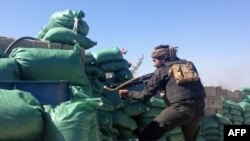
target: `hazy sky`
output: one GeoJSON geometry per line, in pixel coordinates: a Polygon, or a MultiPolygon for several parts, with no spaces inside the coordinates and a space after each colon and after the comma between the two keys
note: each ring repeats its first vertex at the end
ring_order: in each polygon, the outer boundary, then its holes
{"type": "Polygon", "coordinates": [[[124,58],[133,63],[136,63],[143,53],[144,57],[144,61],[138,71],[138,75],[142,75],[154,71],[150,54],[154,46],[162,44],[167,44],[179,46],[178,57],[193,61],[199,71],[202,81],[205,86],[221,86],[225,88],[237,89],[246,86],[250,86],[250,1],[248,0],[77,0],[2,0],[0,8],[0,36],[4,36],[16,38],[27,36],[35,36],[42,26],[46,24],[49,18],[54,12],[61,11],[68,9],[78,11],[82,10],[86,16],[82,19],[86,21],[90,28],[89,33],[87,37],[99,43],[88,51],[93,51],[105,48],[117,47],[125,48],[129,51],[124,58]]]}

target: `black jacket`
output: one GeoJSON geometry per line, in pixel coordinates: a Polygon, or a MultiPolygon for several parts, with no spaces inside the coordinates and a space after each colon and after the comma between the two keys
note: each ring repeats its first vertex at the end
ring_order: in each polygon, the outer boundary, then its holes
{"type": "Polygon", "coordinates": [[[167,104],[171,104],[184,102],[189,99],[204,99],[205,95],[204,87],[200,81],[194,81],[181,84],[178,85],[175,80],[175,79],[171,74],[170,77],[168,73],[170,66],[177,63],[181,63],[185,62],[185,60],[181,60],[178,58],[174,58],[170,60],[172,61],[166,61],[160,68],[156,69],[153,75],[145,87],[144,91],[140,92],[133,91],[129,92],[129,96],[134,99],[141,100],[145,100],[145,101],[149,100],[152,96],[156,95],[159,90],[165,90],[165,96],[163,96],[164,100],[170,102],[167,104]]]}

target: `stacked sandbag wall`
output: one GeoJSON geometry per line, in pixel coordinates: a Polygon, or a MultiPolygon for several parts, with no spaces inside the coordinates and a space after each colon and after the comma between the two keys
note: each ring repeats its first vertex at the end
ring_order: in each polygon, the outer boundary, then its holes
{"type": "Polygon", "coordinates": [[[219,86],[215,87],[216,86],[205,86],[206,97],[205,100],[206,106],[205,108],[206,116],[210,116],[215,114],[218,113],[222,113],[222,96],[225,99],[231,100],[237,102],[238,102],[242,101],[243,97],[242,96],[242,92],[239,90],[231,90],[225,89],[219,86]]]}
{"type": "Polygon", "coordinates": [[[135,121],[123,112],[122,110],[125,104],[120,97],[117,90],[113,91],[108,90],[104,89],[104,85],[109,86],[113,85],[118,85],[127,80],[132,78],[132,74],[128,79],[126,75],[121,79],[117,79],[117,77],[107,77],[108,73],[113,73],[113,74],[117,71],[127,69],[130,73],[132,73],[128,70],[129,66],[126,60],[124,59],[120,49],[116,47],[110,48],[103,49],[93,52],[87,51],[85,57],[86,58],[85,63],[85,71],[89,80],[91,84],[94,97],[101,98],[104,104],[98,107],[97,117],[98,119],[101,136],[101,140],[115,140],[118,138],[131,138],[131,132],[137,128],[136,120],[135,121]]]}
{"type": "Polygon", "coordinates": [[[250,103],[248,97],[248,87],[237,90],[229,90],[223,89],[220,87],[206,87],[206,95],[207,93],[206,102],[206,117],[202,120],[201,125],[201,136],[207,141],[214,140],[223,141],[224,139],[224,125],[249,125],[250,116],[249,115],[250,107],[250,103]]]}
{"type": "Polygon", "coordinates": [[[21,100],[29,95],[25,91],[21,91],[18,93],[26,93],[21,96],[14,96],[16,90],[5,90],[1,93],[8,95],[8,98],[1,98],[1,124],[1,131],[0,140],[22,140],[47,141],[51,140],[56,141],[85,141],[100,140],[99,128],[97,118],[97,108],[103,104],[101,98],[92,98],[92,88],[85,73],[84,64],[85,50],[93,47],[96,43],[87,38],[88,28],[87,24],[80,19],[83,17],[83,12],[77,12],[69,10],[61,11],[55,13],[47,24],[43,28],[44,37],[40,36],[40,31],[38,37],[44,41],[34,40],[20,40],[10,48],[8,48],[11,43],[16,39],[1,37],[0,45],[1,49],[0,58],[0,69],[1,73],[0,78],[1,81],[59,81],[64,80],[72,82],[71,88],[73,95],[71,100],[64,102],[59,105],[44,105],[37,101],[38,112],[32,109],[32,105],[37,104],[30,99],[22,101],[21,100]],[[51,33],[50,30],[54,30],[53,34],[48,34],[51,36],[47,36],[47,33],[51,33]],[[7,48],[9,49],[7,54],[3,53],[7,48]],[[75,18],[79,22],[75,23],[75,18]],[[30,115],[26,119],[25,115],[30,115]]]}

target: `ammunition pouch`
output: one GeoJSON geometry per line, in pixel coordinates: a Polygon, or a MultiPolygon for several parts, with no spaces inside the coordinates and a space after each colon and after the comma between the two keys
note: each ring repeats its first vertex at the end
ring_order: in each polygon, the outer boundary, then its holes
{"type": "Polygon", "coordinates": [[[186,63],[177,64],[173,64],[170,68],[168,72],[168,74],[174,77],[176,81],[177,84],[180,84],[188,82],[196,81],[200,80],[199,76],[194,67],[192,63],[190,62],[184,62],[186,63]]]}

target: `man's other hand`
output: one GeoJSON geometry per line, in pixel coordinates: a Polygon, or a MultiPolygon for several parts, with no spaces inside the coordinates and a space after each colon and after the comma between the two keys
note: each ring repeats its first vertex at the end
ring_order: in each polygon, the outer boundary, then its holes
{"type": "Polygon", "coordinates": [[[125,97],[128,93],[129,91],[126,89],[120,89],[119,92],[120,97],[125,97]]]}

